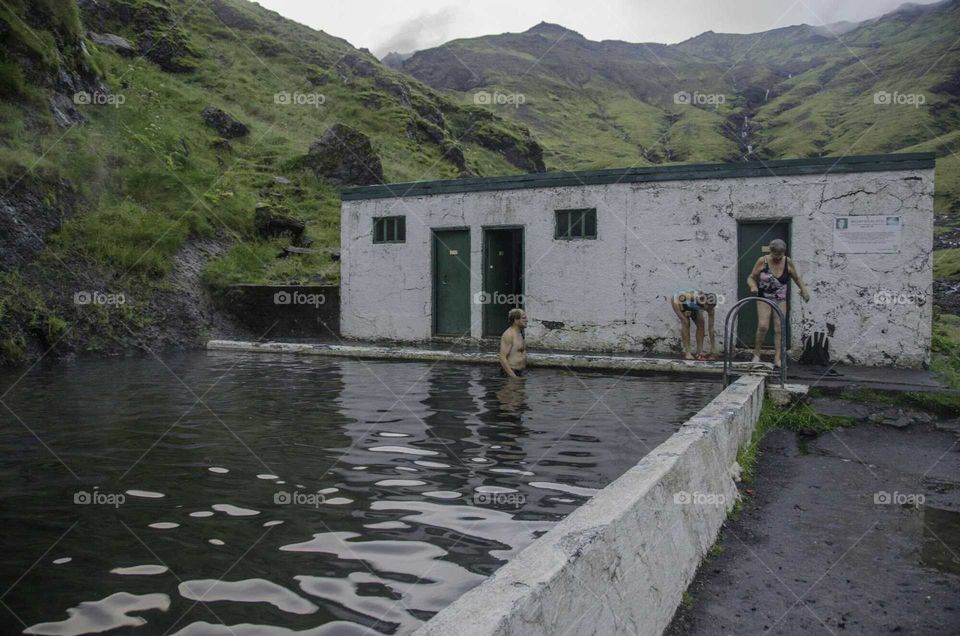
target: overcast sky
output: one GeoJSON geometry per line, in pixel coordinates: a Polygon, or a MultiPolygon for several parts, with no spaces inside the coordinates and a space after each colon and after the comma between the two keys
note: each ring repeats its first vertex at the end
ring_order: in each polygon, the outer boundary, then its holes
{"type": "MultiPolygon", "coordinates": [[[[614,39],[636,42],[676,43],[706,31],[748,33],[801,23],[818,25],[844,21],[858,21],[878,16],[896,8],[904,0],[577,0],[309,0],[259,0],[260,4],[306,25],[346,39],[355,46],[368,48],[380,57],[390,51],[409,52],[438,45],[452,39],[508,32],[521,32],[542,21],[557,23],[574,30],[593,40],[614,39]]],[[[917,4],[929,4],[933,0],[918,0],[917,4]]]]}

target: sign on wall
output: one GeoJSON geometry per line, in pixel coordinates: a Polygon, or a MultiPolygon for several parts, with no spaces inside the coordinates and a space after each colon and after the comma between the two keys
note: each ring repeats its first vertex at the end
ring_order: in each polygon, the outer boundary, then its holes
{"type": "Polygon", "coordinates": [[[833,241],[834,253],[896,253],[900,251],[902,220],[902,216],[888,216],[869,215],[865,216],[848,216],[836,217],[834,221],[834,237],[833,241]]]}

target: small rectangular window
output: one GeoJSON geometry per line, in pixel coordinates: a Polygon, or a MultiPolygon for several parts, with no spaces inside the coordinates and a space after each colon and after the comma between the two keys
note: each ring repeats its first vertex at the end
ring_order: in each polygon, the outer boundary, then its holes
{"type": "Polygon", "coordinates": [[[405,243],[405,216],[393,216],[389,217],[374,217],[373,243],[405,243]]]}
{"type": "Polygon", "coordinates": [[[556,224],[555,239],[595,239],[597,235],[596,208],[584,209],[556,210],[556,224]]]}

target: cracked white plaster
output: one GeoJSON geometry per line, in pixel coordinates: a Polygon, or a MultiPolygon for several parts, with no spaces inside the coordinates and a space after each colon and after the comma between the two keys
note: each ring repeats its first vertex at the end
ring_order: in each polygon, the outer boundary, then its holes
{"type": "MultiPolygon", "coordinates": [[[[431,227],[470,227],[471,298],[481,291],[483,227],[516,226],[524,228],[525,298],[530,321],[527,334],[531,348],[662,353],[679,351],[679,328],[666,300],[677,290],[694,287],[724,295],[728,303],[719,307],[717,331],[736,296],[739,282],[737,221],[791,220],[790,254],[811,290],[811,303],[802,304],[796,286],[791,284],[791,357],[800,356],[803,335],[831,331],[831,357],[850,363],[915,367],[928,364],[932,311],[933,169],[877,172],[634,183],[442,194],[398,199],[344,200],[340,244],[350,246],[342,256],[341,325],[345,337],[370,340],[425,341],[431,339],[432,307],[431,227]],[[896,254],[835,254],[833,250],[834,217],[858,215],[903,215],[901,250],[896,254]],[[599,233],[596,240],[554,240],[554,209],[596,207],[599,233]],[[372,217],[405,214],[408,239],[404,244],[372,244],[372,217]],[[907,305],[874,303],[880,291],[928,299],[907,305]]],[[[472,340],[482,338],[481,304],[471,304],[472,340]]]]}

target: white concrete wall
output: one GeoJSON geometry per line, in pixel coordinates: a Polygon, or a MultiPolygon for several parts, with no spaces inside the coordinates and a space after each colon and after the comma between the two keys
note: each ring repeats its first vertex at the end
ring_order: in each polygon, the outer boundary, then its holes
{"type": "MultiPolygon", "coordinates": [[[[513,190],[343,202],[341,238],[342,260],[341,329],[344,336],[359,339],[421,341],[431,338],[431,228],[470,227],[471,238],[472,297],[481,290],[482,226],[521,225],[525,230],[526,308],[530,317],[528,340],[531,348],[664,352],[679,350],[679,328],[666,300],[676,289],[694,287],[723,294],[731,305],[737,294],[737,220],[792,219],[789,252],[812,291],[811,303],[803,305],[795,284],[791,288],[791,355],[799,356],[803,334],[832,329],[831,354],[834,360],[865,365],[919,366],[929,361],[932,302],[933,169],[828,175],[720,179],[513,190]],[[833,254],[833,217],[860,214],[903,215],[903,239],[899,254],[833,254]],[[554,240],[554,209],[596,207],[598,219],[598,240],[554,240]],[[406,244],[372,244],[372,217],[406,215],[406,244]],[[877,305],[873,300],[879,290],[921,297],[920,303],[877,305]]],[[[472,337],[481,338],[481,305],[473,305],[472,337]]],[[[718,333],[726,312],[722,306],[718,314],[718,333]]]]}
{"type": "Polygon", "coordinates": [[[660,635],[669,624],[683,594],[736,499],[737,452],[751,439],[763,402],[764,380],[757,376],[745,376],[735,382],[643,460],[521,552],[479,586],[466,593],[414,632],[419,636],[547,636],[564,633],[645,636],[660,635]]]}

